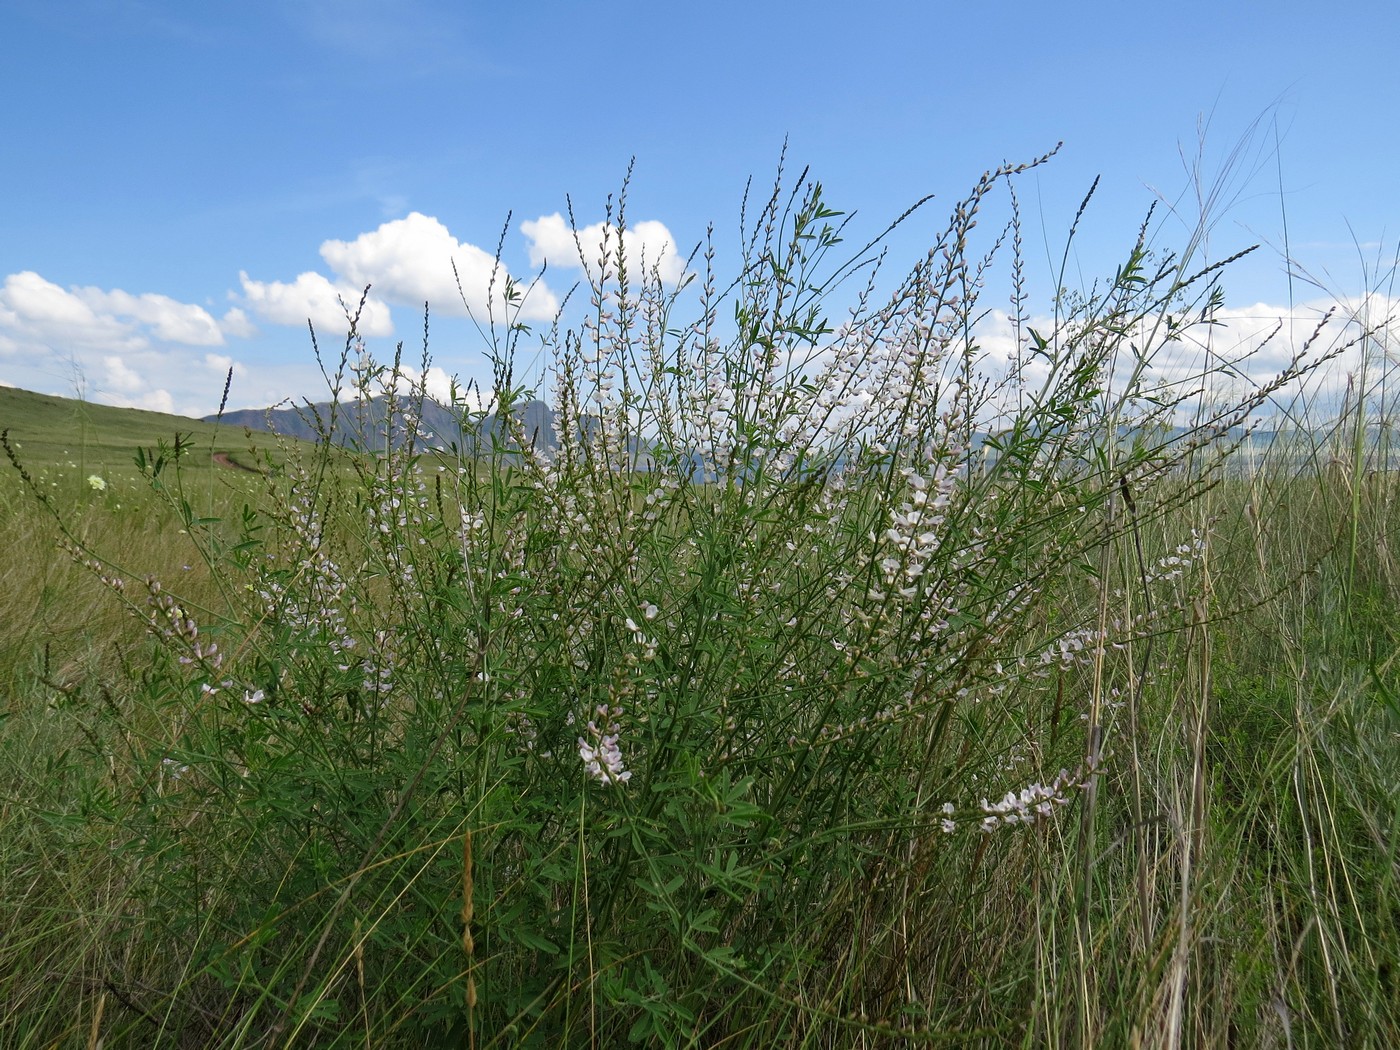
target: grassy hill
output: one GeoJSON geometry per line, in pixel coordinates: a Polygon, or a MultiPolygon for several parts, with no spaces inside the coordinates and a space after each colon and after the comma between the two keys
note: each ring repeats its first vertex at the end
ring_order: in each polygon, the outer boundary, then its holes
{"type": "Polygon", "coordinates": [[[195,467],[211,464],[214,457],[226,464],[251,468],[254,458],[249,448],[276,449],[277,436],[260,432],[249,433],[242,425],[212,423],[175,415],[103,405],[31,392],[11,387],[0,387],[0,430],[8,431],[9,441],[20,449],[21,459],[31,471],[47,468],[79,470],[83,475],[135,471],[134,459],[136,447],[154,448],[159,442],[172,443],[177,434],[192,441],[193,450],[186,463],[195,467]]]}

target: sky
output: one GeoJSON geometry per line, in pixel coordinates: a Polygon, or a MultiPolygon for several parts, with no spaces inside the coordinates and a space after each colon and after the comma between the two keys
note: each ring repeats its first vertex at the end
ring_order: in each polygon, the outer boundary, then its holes
{"type": "MultiPolygon", "coordinates": [[[[420,357],[428,301],[433,388],[490,376],[485,341],[461,303],[482,317],[496,244],[509,275],[532,286],[522,317],[541,330],[583,274],[567,219],[570,204],[587,241],[601,239],[606,203],[633,164],[625,211],[631,240],[672,282],[711,224],[721,267],[736,256],[746,181],[765,196],[785,146],[788,176],[808,169],[831,205],[852,214],[848,240],[864,242],[927,193],[935,197],[889,239],[891,273],[911,266],[984,170],[1061,147],[1056,157],[1018,182],[1032,309],[1047,310],[1074,213],[1096,176],[1100,185],[1072,241],[1064,283],[1083,288],[1114,273],[1155,200],[1154,247],[1183,246],[1210,197],[1206,262],[1258,243],[1261,249],[1226,272],[1223,289],[1240,339],[1284,319],[1304,326],[1334,299],[1355,311],[1366,292],[1389,293],[1400,229],[1397,199],[1400,10],[1381,2],[973,3],[726,0],[689,4],[436,0],[0,0],[0,384],[106,403],[200,416],[216,411],[231,366],[230,409],[327,396],[307,326],[332,358],[346,339],[341,305],[371,287],[360,329],[374,355],[420,357]]],[[[1002,304],[1008,295],[1003,262],[986,295],[1002,304]]]]}

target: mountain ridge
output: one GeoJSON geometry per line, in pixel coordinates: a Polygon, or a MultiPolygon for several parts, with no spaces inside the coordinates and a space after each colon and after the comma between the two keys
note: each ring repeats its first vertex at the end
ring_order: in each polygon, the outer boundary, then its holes
{"type": "MultiPolygon", "coordinates": [[[[407,406],[417,417],[417,439],[419,446],[468,449],[496,438],[508,443],[504,425],[495,413],[488,414],[478,425],[466,426],[463,413],[429,399],[398,402],[400,414],[391,418],[389,397],[379,397],[366,401],[344,402],[310,402],[297,406],[237,410],[203,417],[201,421],[236,426],[314,442],[329,436],[334,443],[349,447],[367,448],[401,444],[406,434],[402,409],[407,406]]],[[[554,412],[544,401],[529,400],[517,405],[512,414],[522,425],[526,438],[552,450],[558,444],[554,412]]]]}

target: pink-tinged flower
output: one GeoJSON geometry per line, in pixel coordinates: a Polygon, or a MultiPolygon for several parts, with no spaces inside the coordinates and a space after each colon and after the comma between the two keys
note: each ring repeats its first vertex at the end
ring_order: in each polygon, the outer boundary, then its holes
{"type": "MultiPolygon", "coordinates": [[[[605,732],[594,721],[589,721],[586,726],[588,735],[577,737],[579,754],[588,774],[604,784],[624,783],[631,778],[632,772],[625,769],[624,760],[618,745],[620,727],[616,721],[608,722],[605,732]]],[[[620,710],[613,710],[601,704],[596,712],[602,719],[620,714],[620,710]]]]}

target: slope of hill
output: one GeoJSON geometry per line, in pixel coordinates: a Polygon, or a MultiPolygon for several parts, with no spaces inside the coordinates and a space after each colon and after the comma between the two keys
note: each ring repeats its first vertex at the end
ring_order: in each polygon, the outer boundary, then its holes
{"type": "Polygon", "coordinates": [[[10,442],[19,446],[24,465],[33,469],[71,466],[95,473],[132,466],[137,447],[153,448],[160,442],[172,444],[177,434],[192,442],[192,464],[207,464],[213,456],[223,465],[251,466],[250,444],[258,448],[276,448],[275,436],[258,432],[249,438],[241,425],[234,425],[226,418],[221,425],[192,418],[137,409],[112,407],[8,387],[0,387],[0,430],[7,430],[10,442]]]}

